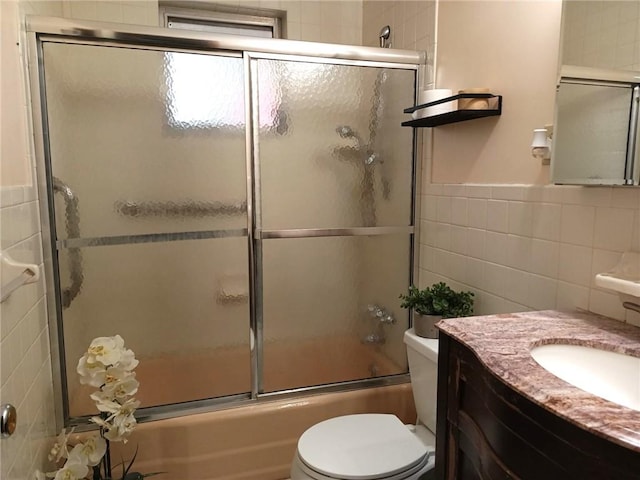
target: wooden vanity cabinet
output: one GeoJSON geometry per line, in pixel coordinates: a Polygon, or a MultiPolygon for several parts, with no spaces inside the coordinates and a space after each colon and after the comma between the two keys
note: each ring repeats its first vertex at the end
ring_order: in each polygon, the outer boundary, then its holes
{"type": "Polygon", "coordinates": [[[515,391],[484,367],[471,350],[441,331],[439,343],[436,462],[435,478],[439,480],[493,480],[512,479],[535,480],[608,480],[640,479],[640,454],[596,435],[554,414],[515,391]]]}

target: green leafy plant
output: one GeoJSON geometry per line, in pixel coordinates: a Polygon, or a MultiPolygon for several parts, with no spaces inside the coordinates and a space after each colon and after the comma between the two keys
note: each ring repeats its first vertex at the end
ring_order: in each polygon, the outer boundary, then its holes
{"type": "Polygon", "coordinates": [[[440,282],[421,290],[414,286],[410,286],[407,295],[399,295],[403,302],[400,307],[413,310],[422,315],[440,315],[444,318],[453,318],[469,316],[473,314],[474,292],[456,292],[443,282],[440,282]]]}

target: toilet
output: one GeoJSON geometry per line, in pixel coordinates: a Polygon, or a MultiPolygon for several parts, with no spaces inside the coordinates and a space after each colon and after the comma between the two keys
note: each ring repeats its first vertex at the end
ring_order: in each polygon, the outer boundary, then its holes
{"type": "Polygon", "coordinates": [[[412,329],[405,332],[404,339],[407,349],[412,387],[418,418],[417,425],[405,425],[393,414],[358,414],[335,417],[316,424],[305,431],[299,439],[291,470],[291,480],[417,480],[427,472],[433,469],[435,461],[435,444],[438,340],[418,337],[412,329]]]}

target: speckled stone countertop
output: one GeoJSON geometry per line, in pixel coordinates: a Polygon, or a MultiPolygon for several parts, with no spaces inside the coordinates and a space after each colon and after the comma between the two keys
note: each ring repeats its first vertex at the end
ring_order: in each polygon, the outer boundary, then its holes
{"type": "Polygon", "coordinates": [[[471,349],[482,363],[501,380],[525,396],[552,412],[587,430],[630,449],[640,452],[640,412],[618,405],[577,388],[560,379],[543,368],[531,357],[530,351],[533,347],[546,344],[565,344],[584,345],[640,357],[640,328],[593,314],[580,312],[562,312],[550,310],[544,311],[494,315],[441,320],[438,325],[439,329],[471,349]]]}

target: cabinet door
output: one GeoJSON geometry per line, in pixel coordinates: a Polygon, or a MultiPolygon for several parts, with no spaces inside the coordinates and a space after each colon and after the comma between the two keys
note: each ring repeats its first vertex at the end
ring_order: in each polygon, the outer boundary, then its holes
{"type": "MultiPolygon", "coordinates": [[[[634,450],[626,448],[555,414],[507,384],[480,361],[473,351],[441,331],[439,336],[437,426],[435,479],[443,480],[637,480],[640,469],[640,457],[634,450]]],[[[503,368],[509,368],[509,360],[504,359],[503,368]]]]}
{"type": "Polygon", "coordinates": [[[633,90],[631,85],[595,84],[566,82],[562,81],[558,89],[556,121],[552,167],[552,179],[555,184],[624,185],[632,183],[633,156],[627,153],[633,146],[631,141],[630,120],[632,113],[632,104],[633,90]]]}

